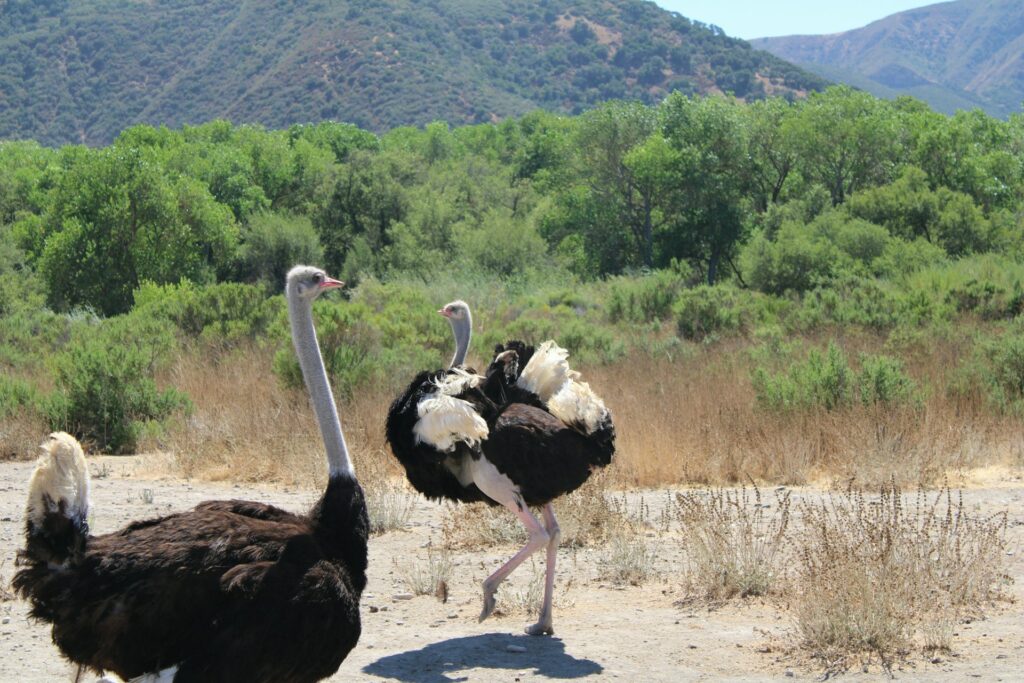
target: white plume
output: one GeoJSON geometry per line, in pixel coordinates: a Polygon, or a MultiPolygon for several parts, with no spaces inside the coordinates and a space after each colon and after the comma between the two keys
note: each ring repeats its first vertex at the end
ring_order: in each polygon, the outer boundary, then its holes
{"type": "Polygon", "coordinates": [[[64,432],[55,432],[39,447],[43,450],[30,480],[26,516],[31,524],[41,525],[46,512],[57,512],[59,501],[65,500],[65,514],[72,518],[85,519],[88,512],[90,483],[88,469],[82,448],[74,437],[64,432]]]}
{"type": "Polygon", "coordinates": [[[576,424],[582,425],[586,433],[590,434],[597,430],[608,414],[608,410],[600,397],[595,394],[586,382],[578,382],[570,379],[563,386],[546,404],[552,415],[569,425],[576,424]]]}
{"type": "Polygon", "coordinates": [[[546,402],[568,382],[579,376],[577,372],[570,370],[567,360],[568,351],[551,340],[542,343],[536,350],[517,380],[516,385],[537,395],[542,401],[546,402]]]}
{"type": "Polygon", "coordinates": [[[451,451],[460,440],[472,447],[488,437],[489,431],[485,421],[468,402],[440,392],[417,403],[417,410],[419,417],[413,430],[417,442],[425,443],[443,452],[451,451]]]}

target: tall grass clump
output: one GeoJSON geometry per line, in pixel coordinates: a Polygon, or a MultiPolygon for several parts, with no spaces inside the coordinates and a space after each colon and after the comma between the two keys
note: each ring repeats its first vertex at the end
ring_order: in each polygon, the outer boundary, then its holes
{"type": "Polygon", "coordinates": [[[764,501],[757,485],[738,489],[706,489],[677,493],[668,513],[678,522],[686,558],[687,587],[691,598],[715,603],[737,597],[760,596],[778,592],[785,573],[787,532],[790,519],[790,496],[788,492],[778,493],[770,504],[764,501]]]}
{"type": "Polygon", "coordinates": [[[686,283],[692,276],[692,269],[683,262],[673,261],[672,269],[659,271],[637,278],[622,277],[615,280],[611,285],[606,306],[606,313],[612,322],[639,323],[670,319],[672,313],[672,308],[679,296],[686,287],[686,283]]]}
{"type": "Polygon", "coordinates": [[[805,501],[798,507],[803,523],[795,542],[800,557],[796,567],[795,617],[800,644],[833,669],[842,669],[859,659],[876,657],[886,669],[913,649],[949,649],[954,625],[962,618],[978,615],[997,595],[1002,579],[1006,524],[1005,514],[980,519],[969,514],[960,498],[947,488],[932,494],[920,490],[916,497],[905,496],[898,486],[889,483],[875,497],[851,488],[818,501],[805,501]]]}
{"type": "Polygon", "coordinates": [[[854,394],[854,374],[842,350],[832,341],[824,354],[813,348],[805,360],[794,362],[785,373],[770,373],[762,367],[756,367],[752,372],[752,380],[758,403],[773,409],[816,408],[831,410],[848,405],[852,402],[854,394]]]}

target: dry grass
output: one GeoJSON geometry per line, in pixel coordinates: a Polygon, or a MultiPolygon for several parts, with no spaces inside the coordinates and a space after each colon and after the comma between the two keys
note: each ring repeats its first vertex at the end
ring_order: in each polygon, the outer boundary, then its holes
{"type": "Polygon", "coordinates": [[[405,587],[414,595],[434,595],[445,601],[447,600],[447,587],[450,582],[453,569],[453,563],[450,551],[446,548],[439,548],[429,547],[426,560],[415,558],[403,563],[397,563],[397,571],[405,587]]]}
{"type": "MultiPolygon", "coordinates": [[[[512,578],[501,584],[496,599],[498,605],[494,614],[536,616],[542,607],[545,575],[545,566],[537,561],[536,557],[531,557],[529,575],[525,583],[514,582],[525,572],[525,564],[519,568],[512,578]]],[[[563,586],[556,582],[552,597],[553,608],[559,610],[571,607],[576,603],[569,597],[572,584],[571,577],[563,586]]]]}
{"type": "MultiPolygon", "coordinates": [[[[688,345],[684,359],[652,358],[641,353],[613,366],[584,368],[589,383],[606,398],[616,420],[618,453],[603,485],[619,488],[694,484],[721,485],[753,480],[778,484],[842,481],[852,477],[867,485],[881,485],[893,478],[903,486],[935,485],[949,473],[995,464],[1019,467],[1024,459],[1024,424],[1018,419],[996,415],[979,399],[953,399],[944,392],[958,350],[937,345],[910,358],[906,367],[921,387],[931,387],[920,406],[897,409],[850,408],[780,414],[758,408],[750,380],[750,342],[734,339],[708,347],[688,345]]],[[[192,415],[161,442],[147,446],[173,450],[182,474],[212,479],[267,480],[310,486],[322,486],[325,474],[322,445],[305,392],[282,389],[271,371],[271,351],[254,346],[210,357],[183,355],[165,381],[189,393],[196,407],[192,415]]],[[[363,483],[402,475],[384,440],[383,419],[396,390],[371,385],[339,405],[350,449],[363,483]]],[[[870,338],[843,341],[848,354],[882,351],[882,340],[870,338]]],[[[42,433],[32,428],[32,449],[42,433]]]]}
{"type": "Polygon", "coordinates": [[[656,576],[655,565],[658,557],[653,546],[642,533],[622,528],[618,528],[610,537],[607,548],[603,551],[598,563],[598,574],[601,579],[619,585],[628,585],[639,586],[656,576]]]}
{"type": "Polygon", "coordinates": [[[6,561],[0,561],[0,602],[5,602],[15,600],[15,594],[10,588],[10,581],[3,570],[6,561]]]}
{"type": "MultiPolygon", "coordinates": [[[[270,370],[273,356],[269,350],[252,347],[206,361],[191,356],[180,359],[168,381],[191,396],[195,409],[185,423],[171,431],[167,445],[174,453],[178,468],[185,476],[242,481],[276,481],[319,488],[326,484],[326,467],[322,442],[306,392],[283,388],[270,370]]],[[[387,450],[383,432],[383,420],[390,398],[384,391],[371,389],[349,402],[339,402],[347,443],[364,488],[386,481],[399,472],[387,450]]]]}
{"type": "MultiPolygon", "coordinates": [[[[855,478],[866,485],[879,486],[893,478],[904,486],[936,485],[946,474],[990,464],[1020,464],[1024,425],[1018,418],[995,415],[981,400],[967,401],[950,398],[945,391],[947,376],[958,365],[938,351],[908,365],[908,370],[921,385],[932,388],[920,407],[886,409],[855,406],[830,412],[823,410],[780,414],[758,408],[749,376],[752,361],[746,356],[747,342],[730,341],[694,351],[696,355],[683,361],[635,356],[624,364],[586,369],[585,375],[595,390],[604,395],[616,421],[618,459],[611,469],[616,486],[654,487],[682,483],[715,485],[739,483],[750,479],[777,484],[798,485],[855,478]]],[[[849,346],[848,353],[881,351],[878,341],[849,346]]]]}
{"type": "Polygon", "coordinates": [[[976,616],[997,594],[1003,579],[1001,570],[1005,549],[1006,514],[976,519],[965,510],[962,500],[947,488],[933,495],[920,490],[916,497],[904,496],[895,484],[888,485],[875,497],[852,490],[798,506],[803,523],[795,542],[799,555],[793,601],[800,645],[825,663],[829,670],[842,670],[859,659],[876,657],[885,668],[914,649],[949,649],[954,625],[964,618],[976,616]]]}
{"type": "Polygon", "coordinates": [[[407,526],[415,505],[415,499],[404,486],[389,482],[379,481],[365,488],[365,494],[371,534],[378,534],[396,530],[404,530],[407,526]]]}
{"type": "Polygon", "coordinates": [[[38,447],[50,430],[47,427],[46,421],[36,413],[25,411],[18,411],[13,414],[5,416],[0,421],[0,461],[7,460],[28,460],[37,456],[39,452],[38,447]]]}
{"type": "Polygon", "coordinates": [[[678,523],[686,559],[687,601],[696,600],[716,603],[736,597],[762,596],[781,592],[784,587],[786,560],[787,534],[790,518],[790,494],[779,490],[770,503],[764,501],[759,487],[697,490],[678,493],[668,510],[674,521],[678,523]]]}

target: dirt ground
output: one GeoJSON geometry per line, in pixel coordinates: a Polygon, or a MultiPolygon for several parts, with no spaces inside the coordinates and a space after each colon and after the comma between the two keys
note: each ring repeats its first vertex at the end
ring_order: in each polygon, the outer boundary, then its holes
{"type": "MultiPolygon", "coordinates": [[[[680,551],[667,542],[655,546],[660,577],[641,587],[615,587],[597,579],[600,550],[560,551],[554,638],[520,635],[531,618],[519,611],[478,623],[481,581],[515,550],[510,547],[485,552],[453,551],[454,567],[447,604],[432,596],[408,598],[402,576],[413,561],[426,561],[428,545],[440,543],[444,508],[418,498],[409,528],[371,538],[369,584],[362,603],[363,636],[332,681],[394,680],[424,683],[455,681],[524,681],[558,679],[653,681],[699,681],[821,680],[821,669],[786,648],[794,626],[784,607],[771,602],[749,602],[712,610],[678,607],[680,551]]],[[[910,681],[1022,681],[1024,666],[1024,488],[1018,480],[965,490],[968,508],[979,513],[1009,511],[1009,554],[1007,565],[1014,582],[1007,590],[1013,600],[991,611],[988,618],[958,627],[953,653],[906,665],[894,672],[896,679],[910,681]]],[[[205,499],[241,498],[269,502],[291,510],[305,510],[317,496],[317,491],[198,482],[153,475],[153,467],[134,458],[93,458],[93,530],[99,534],[113,530],[127,522],[187,508],[205,499]]],[[[51,643],[48,627],[28,621],[24,601],[0,601],[0,680],[31,683],[70,679],[71,669],[51,643]]],[[[24,495],[32,463],[1,463],[0,468],[0,576],[5,586],[12,576],[15,551],[22,543],[24,495]]],[[[540,556],[533,566],[527,561],[497,598],[501,611],[544,565],[540,556]]],[[[877,666],[843,675],[854,681],[884,680],[886,676],[877,666]]]]}

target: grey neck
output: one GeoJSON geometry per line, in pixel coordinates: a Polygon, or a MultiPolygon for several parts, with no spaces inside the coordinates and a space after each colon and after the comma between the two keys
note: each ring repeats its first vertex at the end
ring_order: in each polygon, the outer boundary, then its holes
{"type": "Polygon", "coordinates": [[[329,468],[329,477],[344,476],[354,479],[355,473],[344,438],[326,371],[317,341],[312,314],[311,302],[300,298],[297,294],[289,293],[287,299],[293,341],[325,446],[329,468]]]}
{"type": "Polygon", "coordinates": [[[453,318],[449,319],[456,342],[456,349],[450,367],[458,367],[464,364],[466,355],[470,344],[472,332],[472,320],[468,308],[465,317],[459,319],[453,318]]]}

